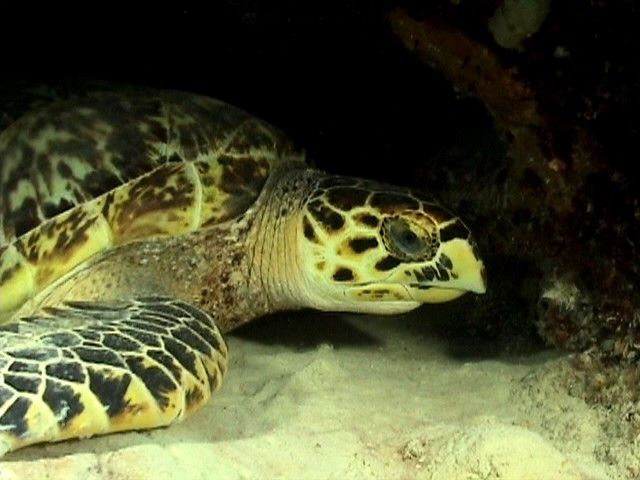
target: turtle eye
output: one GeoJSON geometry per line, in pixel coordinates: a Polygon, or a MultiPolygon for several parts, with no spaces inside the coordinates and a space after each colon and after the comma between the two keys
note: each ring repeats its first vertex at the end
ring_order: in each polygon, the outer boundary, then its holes
{"type": "Polygon", "coordinates": [[[382,226],[382,237],[387,248],[395,257],[405,260],[424,260],[432,257],[433,253],[431,237],[428,232],[416,225],[413,225],[401,218],[395,217],[385,219],[382,226]]]}

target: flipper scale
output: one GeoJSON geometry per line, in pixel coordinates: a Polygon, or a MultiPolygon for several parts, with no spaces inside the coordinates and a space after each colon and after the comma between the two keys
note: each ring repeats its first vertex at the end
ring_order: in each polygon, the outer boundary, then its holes
{"type": "Polygon", "coordinates": [[[211,316],[182,301],[159,297],[116,302],[71,302],[55,308],[49,308],[0,328],[0,449],[2,453],[36,443],[87,437],[120,431],[161,427],[180,420],[200,407],[220,385],[226,369],[227,347],[211,316]],[[157,314],[162,314],[163,326],[150,331],[147,327],[149,319],[157,314]]]}

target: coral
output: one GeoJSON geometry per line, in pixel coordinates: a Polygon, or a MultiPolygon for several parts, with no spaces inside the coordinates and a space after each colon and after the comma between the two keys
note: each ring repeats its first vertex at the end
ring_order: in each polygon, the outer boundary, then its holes
{"type": "Polygon", "coordinates": [[[551,0],[504,0],[504,3],[496,9],[493,15],[488,22],[488,27],[497,43],[504,48],[520,49],[522,41],[537,32],[547,16],[549,12],[551,0]]]}

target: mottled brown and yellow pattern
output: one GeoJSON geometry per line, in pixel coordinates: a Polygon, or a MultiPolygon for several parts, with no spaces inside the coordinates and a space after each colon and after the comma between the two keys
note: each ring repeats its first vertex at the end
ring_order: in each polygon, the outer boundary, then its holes
{"type": "Polygon", "coordinates": [[[257,198],[275,162],[282,158],[301,160],[300,156],[277,130],[233,107],[213,99],[174,92],[144,92],[133,95],[98,93],[79,99],[56,102],[19,119],[0,135],[0,314],[11,311],[55,280],[95,254],[128,242],[158,236],[179,235],[234,218],[244,212],[257,198]]]}
{"type": "Polygon", "coordinates": [[[192,94],[128,88],[121,92],[83,93],[65,100],[39,100],[35,109],[12,122],[0,135],[0,455],[30,444],[162,426],[183,419],[203,405],[222,380],[227,364],[227,350],[221,334],[267,313],[298,308],[388,314],[410,311],[423,303],[447,301],[469,291],[481,293],[487,288],[483,265],[470,232],[461,220],[421,193],[366,180],[332,176],[308,167],[289,141],[269,125],[219,101],[192,94]]]}
{"type": "Polygon", "coordinates": [[[0,426],[0,448],[3,438],[10,438],[14,449],[45,440],[55,441],[92,435],[96,433],[148,428],[171,423],[199,408],[219,386],[226,367],[227,348],[221,335],[210,318],[183,302],[148,298],[143,300],[105,304],[74,304],[14,323],[2,331],[0,363],[0,426]]]}

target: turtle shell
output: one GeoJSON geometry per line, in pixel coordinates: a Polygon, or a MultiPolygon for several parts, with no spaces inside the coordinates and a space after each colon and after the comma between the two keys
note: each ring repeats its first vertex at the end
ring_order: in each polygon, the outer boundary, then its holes
{"type": "Polygon", "coordinates": [[[278,130],[230,105],[207,97],[179,92],[129,89],[125,92],[94,92],[75,98],[57,101],[30,111],[11,123],[0,135],[0,317],[16,308],[43,288],[87,259],[112,247],[151,237],[180,235],[229,220],[242,214],[255,201],[274,167],[283,160],[302,162],[304,158],[278,130]]]}

